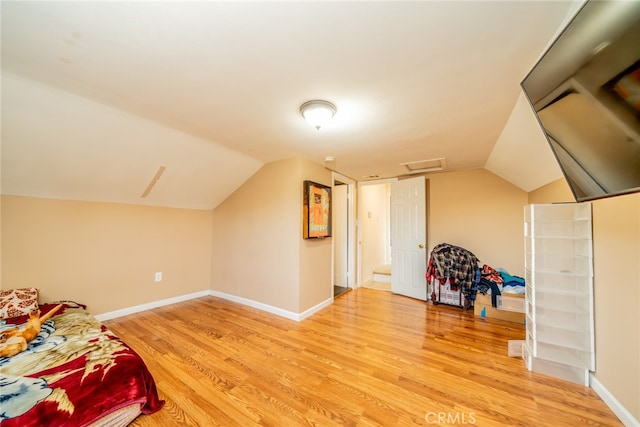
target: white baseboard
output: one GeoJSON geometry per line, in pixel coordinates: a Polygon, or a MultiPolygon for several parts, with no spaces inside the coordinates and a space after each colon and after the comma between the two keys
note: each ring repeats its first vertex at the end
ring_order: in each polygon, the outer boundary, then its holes
{"type": "Polygon", "coordinates": [[[211,290],[209,295],[235,302],[283,317],[296,321],[300,321],[306,318],[325,307],[333,303],[333,299],[331,298],[322,302],[311,308],[301,313],[296,313],[273,306],[249,299],[218,291],[211,290]]]}
{"type": "Polygon", "coordinates": [[[590,386],[609,407],[626,427],[640,427],[640,423],[614,396],[593,374],[590,374],[590,386]]]}
{"type": "Polygon", "coordinates": [[[152,302],[126,308],[101,314],[95,316],[100,322],[155,308],[205,296],[213,296],[232,301],[283,317],[296,321],[301,321],[334,302],[332,297],[301,313],[296,313],[253,300],[217,291],[209,290],[211,291],[202,291],[152,302]]]}
{"type": "Polygon", "coordinates": [[[165,299],[130,307],[114,311],[101,314],[95,316],[100,322],[147,310],[180,302],[209,295],[209,291],[208,290],[165,299]]]}
{"type": "Polygon", "coordinates": [[[334,298],[330,298],[305,311],[299,314],[299,318],[298,321],[299,321],[303,320],[324,308],[332,304],[333,304],[334,298]]]}

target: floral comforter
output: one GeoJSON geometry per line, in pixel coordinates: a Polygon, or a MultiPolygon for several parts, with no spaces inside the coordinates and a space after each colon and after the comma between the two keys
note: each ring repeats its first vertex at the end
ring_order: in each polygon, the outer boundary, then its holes
{"type": "MultiPolygon", "coordinates": [[[[30,342],[27,350],[10,358],[0,357],[0,425],[4,427],[21,426],[83,426],[93,423],[114,412],[133,404],[139,404],[141,413],[149,414],[158,411],[164,403],[158,397],[155,383],[144,362],[136,353],[79,305],[67,302],[53,317],[44,323],[37,338],[30,342]]],[[[22,324],[28,319],[24,317],[0,322],[0,330],[22,324]]],[[[40,305],[41,315],[53,308],[54,304],[40,305]]]]}

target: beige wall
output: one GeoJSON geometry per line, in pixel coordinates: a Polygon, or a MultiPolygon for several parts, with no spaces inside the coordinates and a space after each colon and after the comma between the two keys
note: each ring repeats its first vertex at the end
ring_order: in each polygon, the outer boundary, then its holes
{"type": "Polygon", "coordinates": [[[40,302],[68,299],[86,304],[94,315],[208,289],[211,258],[211,211],[138,206],[109,203],[86,202],[2,196],[2,277],[1,284],[3,289],[31,286],[40,288],[40,302]],[[154,272],[163,271],[163,282],[154,283],[154,272]]]}
{"type": "Polygon", "coordinates": [[[295,313],[299,313],[331,297],[331,239],[305,241],[302,237],[302,215],[303,181],[308,179],[327,185],[331,185],[331,172],[316,164],[301,158],[294,158],[266,164],[239,189],[213,211],[214,236],[211,286],[213,290],[252,300],[295,313]]]}
{"type": "Polygon", "coordinates": [[[529,193],[528,198],[528,204],[540,204],[566,202],[575,202],[575,199],[569,187],[564,179],[561,179],[554,181],[529,193]]]}
{"type": "MultiPolygon", "coordinates": [[[[299,312],[303,312],[327,300],[332,298],[331,276],[332,254],[332,238],[306,240],[302,239],[302,221],[299,220],[297,229],[294,236],[298,239],[300,250],[300,270],[299,285],[300,289],[299,306],[299,312]]],[[[295,159],[301,164],[300,174],[297,180],[299,213],[302,204],[303,196],[302,182],[307,179],[328,186],[332,186],[332,173],[323,167],[306,159],[295,159]]]]}
{"type": "Polygon", "coordinates": [[[524,277],[523,207],[527,204],[527,193],[488,171],[483,169],[428,175],[428,208],[427,215],[429,252],[437,244],[445,242],[466,248],[475,254],[481,262],[495,268],[502,267],[512,274],[524,277]]]}
{"type": "MultiPolygon", "coordinates": [[[[640,238],[640,194],[634,194],[593,201],[594,286],[594,297],[596,352],[596,368],[595,377],[636,419],[640,421],[640,238]]],[[[529,199],[533,203],[565,202],[574,200],[565,181],[559,180],[531,193],[529,199]]]]}

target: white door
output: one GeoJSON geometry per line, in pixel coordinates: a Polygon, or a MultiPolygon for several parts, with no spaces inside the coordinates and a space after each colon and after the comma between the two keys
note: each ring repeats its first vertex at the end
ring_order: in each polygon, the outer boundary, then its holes
{"type": "Polygon", "coordinates": [[[331,284],[331,288],[333,293],[333,285],[354,288],[355,283],[356,259],[356,235],[354,202],[356,182],[351,179],[336,172],[333,173],[334,191],[338,192],[332,195],[333,203],[337,203],[334,213],[332,228],[333,239],[333,263],[332,267],[334,280],[331,284]]]}
{"type": "Polygon", "coordinates": [[[391,189],[391,210],[392,284],[392,292],[399,294],[426,301],[427,297],[426,268],[427,261],[426,246],[426,214],[425,177],[418,177],[393,182],[391,189]]]}
{"type": "Polygon", "coordinates": [[[344,184],[334,184],[333,191],[333,210],[334,214],[332,227],[334,258],[334,286],[348,287],[348,243],[349,238],[348,227],[348,185],[344,184]]]}

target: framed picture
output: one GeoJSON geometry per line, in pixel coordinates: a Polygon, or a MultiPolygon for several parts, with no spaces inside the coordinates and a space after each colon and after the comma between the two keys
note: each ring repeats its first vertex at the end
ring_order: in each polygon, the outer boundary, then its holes
{"type": "Polygon", "coordinates": [[[331,187],[306,180],[304,184],[303,221],[303,238],[307,239],[331,237],[331,187]]]}

